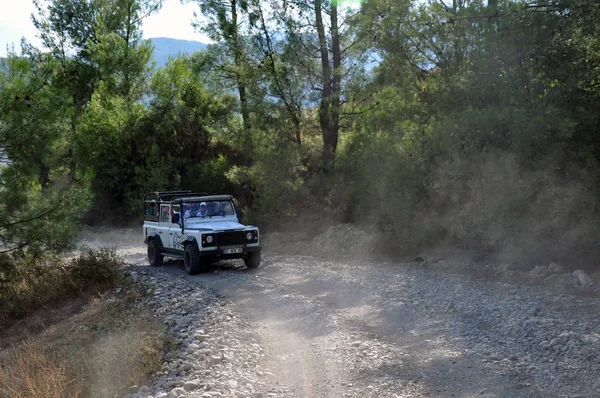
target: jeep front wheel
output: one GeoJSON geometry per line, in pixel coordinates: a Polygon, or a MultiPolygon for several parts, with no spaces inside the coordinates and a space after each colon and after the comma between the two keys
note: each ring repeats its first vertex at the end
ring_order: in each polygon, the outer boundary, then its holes
{"type": "Polygon", "coordinates": [[[164,258],[160,251],[160,248],[157,241],[155,239],[151,239],[148,244],[147,252],[149,264],[152,266],[159,266],[163,265],[164,258]]]}
{"type": "Polygon", "coordinates": [[[184,265],[187,273],[191,275],[197,274],[205,270],[203,266],[203,262],[199,252],[198,247],[194,243],[190,243],[185,246],[184,253],[184,265]]]}
{"type": "Polygon", "coordinates": [[[244,260],[246,267],[250,269],[255,269],[259,267],[261,260],[261,256],[260,252],[250,252],[244,260]]]}

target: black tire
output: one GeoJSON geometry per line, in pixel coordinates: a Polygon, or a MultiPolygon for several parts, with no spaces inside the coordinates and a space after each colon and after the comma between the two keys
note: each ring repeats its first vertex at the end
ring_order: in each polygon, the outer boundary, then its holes
{"type": "Polygon", "coordinates": [[[260,266],[261,258],[261,253],[259,252],[250,252],[244,260],[245,264],[248,269],[255,269],[259,267],[260,266]]]}
{"type": "Polygon", "coordinates": [[[194,243],[190,243],[185,246],[184,253],[184,264],[187,274],[194,275],[206,271],[206,267],[204,267],[203,261],[200,255],[198,247],[194,243]]]}
{"type": "Polygon", "coordinates": [[[163,264],[164,256],[161,254],[159,244],[155,239],[151,239],[148,244],[147,252],[149,264],[152,266],[162,266],[163,264]]]}

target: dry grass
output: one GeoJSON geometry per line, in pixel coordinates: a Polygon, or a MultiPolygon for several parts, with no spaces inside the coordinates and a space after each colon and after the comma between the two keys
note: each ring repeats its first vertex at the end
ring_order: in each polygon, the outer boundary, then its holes
{"type": "MultiPolygon", "coordinates": [[[[132,304],[139,299],[141,290],[135,284],[123,288],[124,293],[117,294],[112,291],[96,297],[81,306],[75,306],[72,302],[64,305],[72,312],[69,317],[63,314],[58,321],[26,339],[16,342],[0,354],[0,397],[120,397],[148,382],[152,375],[160,369],[166,344],[164,325],[145,312],[135,308],[132,304]]],[[[11,330],[11,333],[26,334],[22,331],[11,330]]],[[[23,327],[29,324],[23,321],[23,327]]]]}
{"type": "Polygon", "coordinates": [[[0,286],[0,331],[9,323],[26,316],[39,309],[77,295],[89,289],[107,289],[119,280],[119,271],[122,261],[114,249],[100,248],[98,249],[84,249],[80,255],[69,260],[48,256],[32,262],[24,258],[20,259],[10,259],[6,256],[0,256],[0,278],[3,270],[9,276],[0,286]]]}
{"type": "Polygon", "coordinates": [[[92,396],[105,397],[121,396],[149,378],[155,371],[159,369],[162,362],[163,345],[160,338],[153,331],[152,325],[141,322],[122,332],[111,334],[94,343],[90,348],[86,362],[88,372],[88,385],[92,396]]]}
{"type": "Polygon", "coordinates": [[[72,377],[67,370],[66,364],[59,359],[45,354],[37,342],[25,342],[9,352],[3,360],[0,369],[0,397],[46,398],[75,397],[81,396],[81,387],[72,377]]]}

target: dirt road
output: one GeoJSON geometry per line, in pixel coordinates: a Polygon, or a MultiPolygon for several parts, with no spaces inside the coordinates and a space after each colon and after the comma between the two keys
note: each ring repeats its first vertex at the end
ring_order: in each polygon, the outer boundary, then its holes
{"type": "MultiPolygon", "coordinates": [[[[264,374],[264,382],[286,396],[295,397],[553,397],[600,397],[600,302],[597,296],[583,298],[550,292],[537,287],[508,285],[465,276],[436,273],[426,269],[399,265],[324,261],[316,258],[264,253],[262,267],[252,271],[246,270],[241,261],[219,264],[212,272],[196,276],[187,276],[180,261],[169,261],[160,270],[212,288],[233,304],[235,309],[257,332],[266,354],[261,365],[269,371],[264,374]]],[[[135,247],[120,247],[127,261],[146,265],[143,243],[135,247]]]]}

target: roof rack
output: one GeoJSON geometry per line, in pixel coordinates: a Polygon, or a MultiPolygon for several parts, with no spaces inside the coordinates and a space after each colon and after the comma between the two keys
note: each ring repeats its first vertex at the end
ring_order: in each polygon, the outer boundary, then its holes
{"type": "Polygon", "coordinates": [[[190,190],[180,191],[165,191],[149,192],[144,195],[144,202],[151,202],[152,200],[157,201],[171,201],[175,199],[180,197],[191,196],[205,196],[209,194],[205,192],[194,193],[190,190]]]}
{"type": "Polygon", "coordinates": [[[177,197],[172,200],[173,203],[192,202],[206,201],[227,200],[232,200],[233,196],[228,194],[212,195],[204,194],[206,193],[197,194],[192,194],[184,195],[181,197],[177,197]]]}

